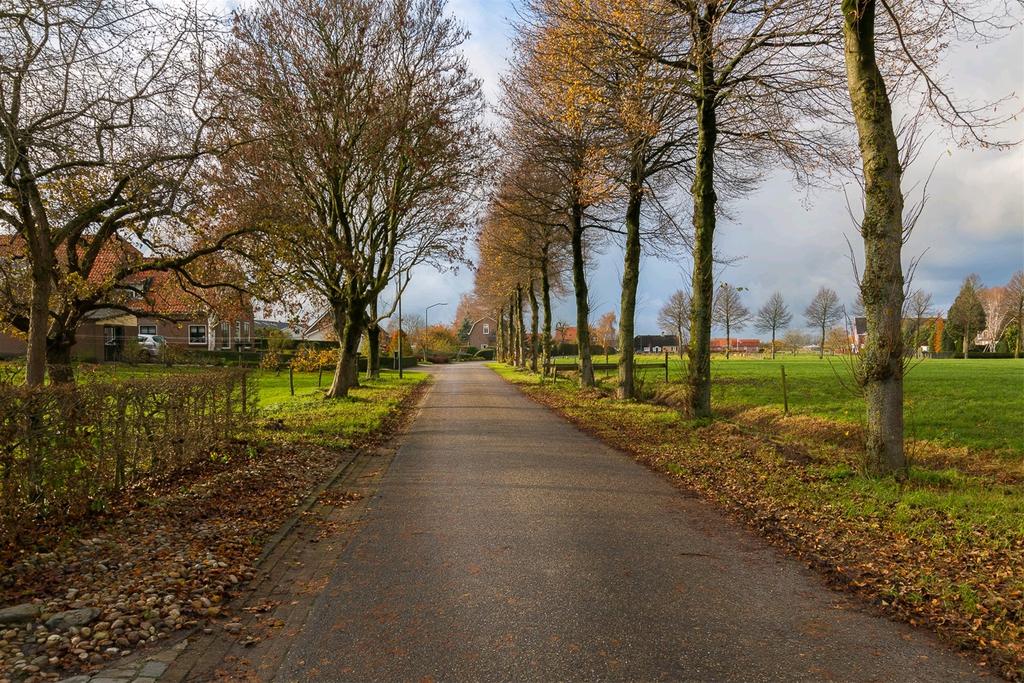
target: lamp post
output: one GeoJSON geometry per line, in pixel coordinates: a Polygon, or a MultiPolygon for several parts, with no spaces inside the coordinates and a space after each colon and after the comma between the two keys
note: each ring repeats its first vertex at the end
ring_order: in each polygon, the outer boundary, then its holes
{"type": "MultiPolygon", "coordinates": [[[[426,307],[425,312],[425,322],[424,326],[425,330],[429,330],[429,310],[434,307],[447,305],[447,302],[439,302],[430,305],[426,307]]],[[[426,360],[426,346],[424,345],[423,352],[423,356],[425,362],[426,360]]]]}

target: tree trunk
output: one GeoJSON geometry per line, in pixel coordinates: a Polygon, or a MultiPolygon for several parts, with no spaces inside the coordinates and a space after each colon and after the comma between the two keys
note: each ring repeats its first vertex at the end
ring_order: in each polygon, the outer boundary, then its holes
{"type": "Polygon", "coordinates": [[[684,346],[682,342],[683,335],[682,334],[682,325],[676,327],[677,335],[677,349],[680,360],[682,361],[684,354],[684,346]]]}
{"type": "Polygon", "coordinates": [[[543,352],[543,367],[545,376],[551,372],[552,353],[552,336],[551,331],[552,320],[550,290],[550,281],[548,272],[547,249],[546,244],[543,250],[541,274],[542,278],[542,302],[544,310],[542,346],[543,352]]]}
{"type": "Polygon", "coordinates": [[[589,320],[589,295],[586,280],[585,265],[583,249],[583,222],[582,207],[577,203],[572,206],[572,218],[571,241],[573,278],[577,318],[577,330],[578,362],[580,373],[580,385],[584,387],[593,387],[595,383],[590,347],[589,320]]]}
{"type": "Polygon", "coordinates": [[[963,338],[962,347],[963,357],[965,360],[969,359],[969,327],[967,327],[963,338]]]}
{"type": "Polygon", "coordinates": [[[370,309],[370,325],[367,331],[367,377],[372,379],[379,378],[380,374],[380,327],[377,321],[378,315],[378,301],[375,294],[371,300],[370,309]]]}
{"type": "Polygon", "coordinates": [[[692,186],[694,241],[690,328],[689,396],[691,416],[699,418],[711,416],[711,378],[710,345],[712,318],[713,284],[713,241],[716,224],[716,209],[717,197],[714,187],[714,165],[717,136],[716,91],[714,84],[714,66],[711,49],[714,28],[710,21],[702,19],[698,26],[698,38],[701,44],[698,50],[699,67],[697,75],[699,96],[696,102],[697,146],[692,186]]]}
{"type": "Polygon", "coordinates": [[[47,348],[46,358],[48,372],[51,383],[56,384],[73,384],[75,379],[71,356],[71,349],[74,344],[74,337],[69,338],[66,334],[62,334],[56,339],[50,341],[47,348]]]}
{"type": "Polygon", "coordinates": [[[539,319],[538,300],[532,279],[528,290],[531,312],[531,334],[529,346],[530,350],[530,368],[535,374],[538,370],[539,341],[538,337],[539,333],[539,319]]]}
{"type": "Polygon", "coordinates": [[[347,397],[350,389],[359,386],[358,373],[358,348],[364,326],[365,312],[358,301],[349,300],[345,303],[334,306],[335,321],[334,326],[339,342],[339,358],[331,385],[326,394],[327,398],[338,398],[347,397]]]}
{"type": "Polygon", "coordinates": [[[634,359],[635,355],[634,340],[636,299],[639,280],[641,247],[640,238],[640,225],[642,198],[639,151],[634,149],[630,181],[630,192],[625,219],[626,238],[620,301],[618,383],[616,395],[620,399],[633,399],[635,394],[634,373],[634,359]]]}
{"type": "Polygon", "coordinates": [[[903,282],[901,251],[903,240],[901,174],[898,145],[892,122],[892,111],[884,80],[876,62],[874,38],[875,0],[842,0],[845,57],[850,98],[859,136],[865,191],[865,207],[861,230],[864,241],[865,263],[861,286],[868,332],[862,363],[867,415],[866,434],[867,467],[877,474],[904,473],[906,468],[903,438],[903,337],[901,329],[903,300],[903,282]]]}
{"type": "Polygon", "coordinates": [[[41,386],[45,383],[47,362],[47,340],[49,324],[49,300],[52,289],[52,261],[34,254],[31,274],[32,284],[26,357],[26,386],[41,386]]]}
{"type": "Polygon", "coordinates": [[[824,347],[826,335],[825,325],[822,325],[821,330],[820,340],[819,347],[819,359],[823,359],[824,353],[824,347]]]}
{"type": "Polygon", "coordinates": [[[526,329],[524,311],[524,305],[523,288],[520,283],[516,288],[515,299],[516,297],[517,325],[517,366],[525,370],[527,358],[526,329]]]}
{"type": "Polygon", "coordinates": [[[727,321],[725,330],[726,334],[726,349],[725,356],[727,360],[730,358],[731,350],[731,341],[730,326],[727,321]]]}
{"type": "Polygon", "coordinates": [[[771,359],[775,361],[776,355],[776,332],[775,328],[772,328],[771,347],[771,359]]]}

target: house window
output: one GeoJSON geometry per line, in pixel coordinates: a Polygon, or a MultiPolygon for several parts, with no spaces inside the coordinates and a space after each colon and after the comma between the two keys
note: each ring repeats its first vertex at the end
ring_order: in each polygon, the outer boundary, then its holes
{"type": "Polygon", "coordinates": [[[250,328],[250,324],[244,321],[242,329],[243,329],[242,339],[247,341],[251,341],[250,328]]]}
{"type": "Polygon", "coordinates": [[[235,321],[235,334],[236,344],[242,341],[242,326],[240,321],[235,321]]]}
{"type": "Polygon", "coordinates": [[[156,325],[139,325],[139,335],[155,335],[157,329],[156,325]]]}
{"type": "Polygon", "coordinates": [[[230,324],[227,322],[222,322],[220,326],[221,330],[220,334],[222,338],[221,345],[222,349],[230,349],[230,324]]]}
{"type": "Polygon", "coordinates": [[[490,333],[490,328],[489,324],[484,323],[482,329],[484,335],[489,335],[490,333]]]}
{"type": "Polygon", "coordinates": [[[189,325],[189,344],[194,345],[205,345],[207,342],[207,327],[204,325],[189,325]]]}

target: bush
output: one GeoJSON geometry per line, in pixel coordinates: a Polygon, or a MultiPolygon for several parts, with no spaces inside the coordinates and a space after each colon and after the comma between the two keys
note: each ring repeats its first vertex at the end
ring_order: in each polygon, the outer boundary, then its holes
{"type": "Polygon", "coordinates": [[[321,367],[334,366],[338,363],[339,349],[336,344],[331,348],[320,348],[312,346],[303,346],[297,350],[291,360],[291,367],[297,372],[313,372],[318,371],[321,367]]]}
{"type": "Polygon", "coordinates": [[[487,349],[481,349],[475,353],[474,357],[479,359],[491,361],[494,360],[495,355],[495,351],[492,347],[487,349]]]}
{"type": "Polygon", "coordinates": [[[248,374],[241,370],[189,374],[186,381],[175,375],[36,387],[0,385],[0,546],[17,543],[30,532],[38,519],[52,519],[62,523],[103,507],[111,497],[147,479],[171,475],[204,460],[250,429],[256,391],[248,374]]]}

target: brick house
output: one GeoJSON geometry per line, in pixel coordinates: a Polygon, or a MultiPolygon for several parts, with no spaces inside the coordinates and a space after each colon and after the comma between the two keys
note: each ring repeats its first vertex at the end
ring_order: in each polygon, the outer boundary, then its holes
{"type": "MultiPolygon", "coordinates": [[[[749,339],[733,338],[729,340],[729,346],[730,352],[751,353],[758,353],[763,345],[759,339],[749,339]]],[[[726,349],[726,338],[713,338],[710,342],[710,349],[712,353],[724,353],[726,349]]]]}
{"type": "Polygon", "coordinates": [[[664,351],[678,352],[678,339],[676,335],[639,335],[634,338],[634,348],[636,352],[647,353],[660,353],[664,351]]]}
{"type": "Polygon", "coordinates": [[[468,345],[480,349],[485,349],[494,347],[496,343],[497,325],[496,319],[488,316],[479,319],[473,323],[468,336],[468,345]]]}
{"type": "MultiPolygon", "coordinates": [[[[76,329],[75,343],[71,350],[73,357],[83,360],[98,361],[119,358],[125,342],[142,334],[163,335],[167,344],[184,349],[205,350],[220,350],[242,348],[251,346],[254,324],[253,307],[249,297],[229,288],[219,288],[202,291],[201,295],[188,291],[176,273],[162,271],[144,271],[126,280],[121,289],[126,295],[89,311],[76,329]]],[[[99,282],[110,276],[124,259],[145,259],[144,254],[124,241],[116,241],[102,250],[89,274],[89,280],[99,282]]],[[[26,353],[26,343],[22,335],[10,330],[0,330],[0,356],[17,356],[26,353]]],[[[21,258],[14,236],[7,236],[4,252],[11,259],[21,258]]]]}

